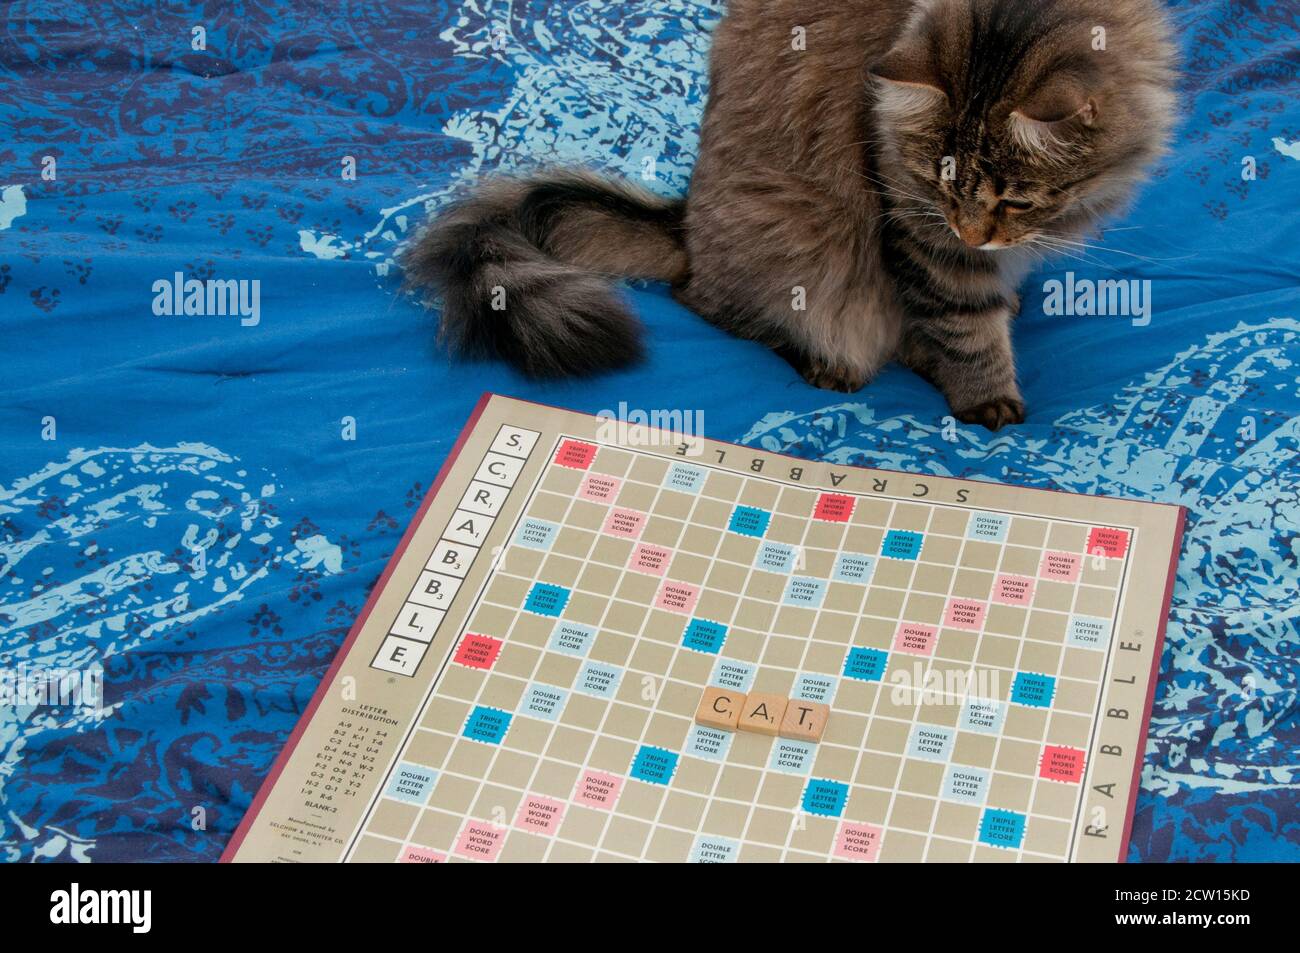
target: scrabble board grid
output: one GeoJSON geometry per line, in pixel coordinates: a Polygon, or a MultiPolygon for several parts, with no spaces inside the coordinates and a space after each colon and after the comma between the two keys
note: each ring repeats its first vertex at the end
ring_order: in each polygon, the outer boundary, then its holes
{"type": "MultiPolygon", "coordinates": [[[[653,501],[650,506],[648,512],[655,515],[655,504],[663,490],[663,484],[661,480],[658,485],[641,482],[629,477],[625,481],[625,485],[628,483],[638,484],[644,487],[653,493],[653,501]]],[[[520,580],[524,582],[528,582],[532,581],[529,575],[520,575],[516,573],[512,573],[508,557],[505,563],[495,571],[498,576],[512,577],[520,580]]],[[[747,577],[753,574],[753,565],[745,566],[727,558],[715,550],[711,558],[716,562],[728,563],[746,571],[747,577]]],[[[804,524],[805,528],[805,532],[799,543],[800,547],[806,551],[810,549],[818,549],[821,547],[814,547],[809,545],[806,538],[807,534],[807,530],[811,528],[815,525],[811,520],[804,524]]],[[[607,853],[627,859],[634,859],[641,860],[645,859],[644,851],[637,855],[620,854],[620,852],[611,848],[604,848],[607,853]]],[[[476,604],[494,605],[506,611],[513,611],[513,607],[493,602],[489,599],[484,599],[481,593],[476,604]]],[[[508,675],[503,675],[502,678],[518,681],[526,685],[537,679],[535,670],[530,677],[524,678],[508,675]]],[[[796,675],[800,673],[801,668],[791,669],[776,665],[766,665],[763,667],[779,670],[785,674],[796,675]]],[[[649,675],[656,678],[658,674],[632,668],[627,668],[623,675],[631,675],[642,676],[649,675]]],[[[556,438],[555,444],[551,449],[549,456],[553,457],[556,450],[562,441],[571,439],[575,440],[580,439],[569,435],[561,435],[556,438]]],[[[537,487],[530,493],[528,501],[520,513],[519,520],[523,519],[526,513],[528,513],[528,508],[535,498],[537,493],[537,487]]],[[[657,814],[655,820],[656,826],[664,826],[672,828],[673,826],[662,819],[662,805],[660,810],[657,814]]],[[[578,498],[575,496],[570,496],[565,507],[565,516],[567,517],[578,498]]],[[[742,478],[748,480],[755,480],[766,483],[774,483],[779,486],[779,481],[770,480],[770,478],[758,476],[754,477],[742,478]]],[[[1031,788],[1036,784],[1037,776],[1032,774],[1019,775],[1029,782],[1031,788]]],[[[570,589],[571,592],[589,594],[599,596],[603,598],[604,594],[600,593],[589,593],[580,587],[576,586],[570,589]]],[[[562,836],[556,835],[550,839],[550,844],[563,843],[573,843],[568,841],[562,836]]],[[[694,498],[697,504],[700,499],[717,499],[719,498],[709,496],[707,492],[707,482],[706,485],[706,490],[694,498]]],[[[625,564],[617,568],[621,580],[625,574],[633,571],[625,564]]],[[[805,642],[804,655],[806,659],[807,650],[817,641],[815,635],[805,642]]],[[[784,848],[780,859],[787,859],[791,849],[788,842],[784,848]]],[[[402,842],[403,849],[412,846],[419,846],[411,844],[411,837],[409,833],[407,837],[402,842]]],[[[677,715],[669,715],[668,717],[675,718],[689,724],[690,718],[677,715]]],[[[477,706],[481,699],[481,690],[471,702],[471,706],[477,706]]],[[[439,729],[437,733],[448,734],[453,738],[457,737],[458,733],[454,731],[446,732],[439,729]]],[[[996,759],[998,744],[1000,744],[1001,736],[998,736],[995,743],[994,750],[994,758],[996,759]]],[[[960,504],[951,504],[952,508],[963,509],[975,509],[972,507],[967,507],[960,504]]],[[[591,555],[589,551],[585,556],[583,560],[584,565],[591,562],[591,555]]],[[[869,587],[863,586],[862,602],[865,602],[869,587]]],[[[898,505],[897,501],[891,501],[890,506],[890,511],[891,515],[898,505]]],[[[924,564],[924,560],[919,559],[911,565],[913,565],[913,573],[916,567],[924,564]]],[[[724,798],[719,798],[716,792],[716,781],[711,799],[728,800],[724,798]]],[[[1017,852],[1021,855],[1037,853],[1022,848],[1017,852]]],[[[717,548],[721,548],[725,535],[719,534],[717,548]]],[[[594,550],[595,544],[600,537],[593,536],[590,548],[594,550]]],[[[887,717],[879,714],[873,709],[871,716],[872,718],[887,717]]],[[[435,729],[418,727],[412,730],[421,731],[435,731],[435,729]]],[[[679,643],[673,650],[673,658],[675,659],[677,652],[681,651],[679,643]]],[[[933,831],[933,821],[929,830],[929,837],[938,837],[933,831]]],[[[889,790],[892,796],[897,794],[897,788],[886,788],[883,790],[889,790]]],[[[634,653],[635,651],[635,645],[639,643],[644,634],[638,632],[637,639],[637,643],[634,643],[634,653]]],[[[771,769],[767,768],[761,768],[760,771],[765,777],[771,769]]],[[[872,750],[867,745],[859,749],[859,753],[872,750]]],[[[691,525],[691,518],[689,514],[684,523],[683,530],[685,525],[691,525]]],[[[411,833],[414,832],[415,825],[418,821],[420,815],[416,815],[416,822],[412,824],[411,833]]],[[[617,600],[612,600],[609,604],[609,609],[617,604],[617,600]]],[[[929,522],[928,519],[923,531],[928,533],[929,529],[929,522]]],[[[971,854],[973,855],[976,849],[976,845],[970,845],[971,854]]],[[[814,610],[814,615],[819,616],[821,613],[821,608],[814,610]]],[[[651,710],[652,714],[658,713],[658,709],[652,705],[651,710]]],[[[431,691],[431,695],[437,692],[437,682],[431,691]]],[[[754,806],[754,802],[751,802],[749,806],[751,816],[754,806]]],[[[639,743],[644,743],[644,732],[638,740],[639,743]]],[[[1008,775],[1014,775],[1016,772],[1005,771],[1001,772],[1008,775]]],[[[447,665],[451,664],[450,657],[444,664],[444,671],[447,665]]],[[[477,781],[480,787],[485,787],[486,783],[481,781],[477,781]]],[[[903,586],[899,591],[908,591],[909,586],[903,586]]],[[[817,494],[807,490],[807,495],[812,496],[816,496],[817,494]]],[[[1099,685],[1101,680],[1088,680],[1091,685],[1094,681],[1099,685]]],[[[668,681],[672,682],[677,681],[669,674],[668,681]]],[[[831,742],[823,742],[824,744],[834,747],[836,746],[831,742]]],[[[600,471],[605,474],[610,468],[606,467],[600,471]]],[[[711,470],[716,468],[711,468],[706,465],[702,465],[704,469],[711,470]]],[[[962,537],[961,542],[964,549],[966,539],[962,537]]],[[[860,615],[867,615],[864,609],[860,609],[860,615]]],[[[551,734],[553,735],[555,727],[558,726],[558,722],[552,727],[551,734]]],[[[697,830],[689,833],[702,834],[702,831],[697,830]]],[[[780,602],[772,601],[772,605],[779,606],[780,602]]],[[[635,453],[635,451],[618,451],[622,453],[635,453]]],[[[721,500],[724,502],[739,502],[735,500],[721,500]]],[[[486,685],[488,680],[484,678],[481,684],[486,685]]],[[[937,820],[938,812],[934,811],[934,819],[937,820]]],[[[837,556],[841,550],[837,549],[833,551],[837,556]]],[[[1119,528],[1132,530],[1132,527],[1116,527],[1119,528]]],[[[648,620],[650,616],[646,612],[644,619],[648,620]]],[[[693,516],[695,506],[693,503],[691,510],[693,516]]],[[[574,764],[575,767],[585,767],[585,765],[574,764]]],[[[1035,816],[1032,811],[1028,813],[1031,818],[1035,816]]],[[[1027,623],[1029,613],[1025,613],[1025,618],[1027,623]]],[[[512,531],[517,530],[518,520],[512,531]]],[[[1049,856],[1051,855],[1039,853],[1038,856],[1049,856]]],[[[565,525],[565,519],[561,519],[561,525],[565,525]]],[[[1006,670],[1009,671],[1014,671],[1014,666],[1006,670]]],[[[1046,818],[1050,820],[1059,820],[1059,818],[1046,818]]],[[[671,672],[671,660],[668,667],[671,672]]],[[[1046,724],[1042,732],[1046,733],[1046,724]]],[[[1004,549],[1006,544],[1004,542],[1001,547],[1004,549]]],[[[953,578],[955,582],[956,574],[953,573],[953,578]]],[[[475,779],[466,778],[466,780],[474,781],[475,779]]],[[[862,785],[865,787],[872,787],[872,785],[862,785]]],[[[488,770],[491,771],[491,765],[489,764],[488,770]]],[[[894,799],[891,795],[891,805],[894,799]]],[[[791,829],[792,835],[794,829],[792,825],[791,829]]],[[[596,460],[600,459],[599,452],[596,460]]],[[[888,517],[886,520],[886,527],[888,524],[888,517]]],[[[439,679],[443,673],[439,672],[439,679]]],[[[676,682],[679,684],[688,684],[681,682],[676,682]]],[[[914,710],[920,706],[913,706],[914,710]]],[[[547,859],[545,855],[540,859],[547,859]]],[[[876,753],[888,753],[886,752],[873,752],[876,753]]],[[[947,594],[951,597],[951,591],[947,594]]],[[[1051,612],[1055,610],[1043,610],[1051,612]]],[[[1057,521],[1060,522],[1071,522],[1069,521],[1057,521]]],[[[1117,612],[1120,607],[1116,606],[1117,612]]],[[[877,693],[877,700],[879,697],[879,693],[877,693]]],[[[542,658],[539,657],[539,664],[542,658]]],[[[881,529],[886,528],[882,525],[881,529]]],[[[713,620],[716,621],[725,621],[723,620],[713,620]]],[[[957,561],[960,562],[960,556],[957,561]]],[[[1065,678],[1069,676],[1061,676],[1065,678]]],[[[451,776],[455,776],[453,772],[451,776]]],[[[539,760],[539,767],[541,763],[539,760]]],[[[449,773],[444,771],[445,774],[449,773]]]]}
{"type": "Polygon", "coordinates": [[[953,501],[923,501],[814,487],[649,449],[595,445],[588,434],[561,431],[537,442],[538,469],[481,581],[436,670],[345,847],[346,859],[525,860],[811,860],[878,859],[931,860],[1057,860],[1072,856],[1081,825],[1074,823],[1093,774],[1092,752],[1117,640],[1098,648],[1063,647],[1071,619],[1108,617],[1111,633],[1119,628],[1140,527],[1108,520],[1103,528],[1127,534],[1123,555],[1091,558],[1082,545],[1096,522],[953,501]],[[735,733],[717,762],[692,755],[694,701],[724,660],[750,664],[755,688],[792,694],[805,682],[831,693],[832,715],[825,739],[802,749],[802,767],[776,766],[777,739],[735,733]],[[884,678],[896,661],[915,664],[921,679],[973,666],[998,676],[1000,730],[981,737],[975,764],[953,759],[966,737],[963,708],[949,699],[895,701],[884,678]],[[1053,702],[1068,688],[1069,704],[1060,710],[1012,703],[1018,673],[1051,677],[1053,702]],[[621,672],[609,698],[574,687],[591,662],[621,672]],[[978,804],[945,794],[954,765],[984,776],[978,804]],[[558,628],[579,618],[591,631],[580,658],[549,644],[558,628]],[[393,795],[397,774],[429,774],[419,805],[393,795]],[[687,646],[684,636],[697,619],[726,633],[720,647],[687,646]],[[1044,777],[1042,761],[1051,740],[1077,776],[1068,781],[1044,777]],[[693,591],[686,612],[661,607],[662,588],[672,581],[693,591]],[[979,588],[1001,582],[1033,580],[1027,607],[1013,586],[1001,603],[979,588]],[[877,672],[850,674],[849,656],[857,649],[889,658],[877,672]],[[665,783],[636,777],[642,757],[672,760],[665,783]],[[457,650],[485,638],[496,643],[490,664],[480,668],[457,650]],[[948,749],[937,761],[910,747],[923,727],[948,749]],[[830,815],[806,809],[815,782],[839,799],[830,815]],[[1069,556],[1067,583],[1041,576],[1048,553],[1069,556]],[[1019,826],[1011,844],[980,836],[993,810],[997,824],[1019,826]],[[530,605],[538,585],[565,592],[560,610],[530,605]],[[861,583],[834,579],[848,556],[859,570],[868,556],[871,576],[861,583]],[[996,542],[971,536],[974,517],[1004,521],[996,542]],[[691,493],[665,479],[682,467],[704,477],[691,493]],[[505,719],[502,736],[471,737],[470,722],[481,716],[486,727],[505,719]],[[641,515],[633,531],[608,530],[615,510],[641,515]],[[898,641],[909,622],[928,651],[905,652],[898,641]],[[616,792],[609,805],[595,806],[583,794],[592,783],[616,792]],[[734,530],[741,512],[765,514],[761,531],[734,530]],[[809,605],[789,602],[797,579],[810,585],[809,605]],[[609,498],[595,501],[586,480],[595,473],[609,498]],[[956,621],[954,604],[980,615],[973,626],[956,621]],[[568,466],[556,461],[573,446],[590,450],[568,466]],[[828,499],[850,511],[815,516],[828,499]],[[891,533],[902,547],[896,558],[883,555],[891,533]],[[1053,598],[1038,606],[1035,596],[1050,588],[1053,598]]]}

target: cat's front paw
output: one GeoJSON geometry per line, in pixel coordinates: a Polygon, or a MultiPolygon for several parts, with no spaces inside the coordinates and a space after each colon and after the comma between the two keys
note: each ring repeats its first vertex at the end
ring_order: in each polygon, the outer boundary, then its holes
{"type": "Polygon", "coordinates": [[[801,369],[801,374],[808,383],[817,388],[846,393],[855,393],[867,384],[867,375],[844,366],[813,360],[801,369]]]}
{"type": "Polygon", "coordinates": [[[992,431],[996,431],[1007,425],[1024,423],[1025,417],[1025,407],[1023,401],[1012,397],[999,397],[964,410],[954,412],[957,419],[964,423],[980,425],[992,431]]]}

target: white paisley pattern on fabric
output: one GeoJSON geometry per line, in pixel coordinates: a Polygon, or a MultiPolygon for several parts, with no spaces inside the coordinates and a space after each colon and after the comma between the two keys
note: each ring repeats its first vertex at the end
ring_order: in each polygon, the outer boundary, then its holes
{"type": "Polygon", "coordinates": [[[489,61],[512,71],[512,84],[505,98],[487,107],[456,112],[444,121],[443,134],[468,146],[469,155],[445,183],[381,210],[379,220],[356,242],[302,230],[299,234],[303,250],[323,259],[358,255],[374,263],[379,275],[389,275],[401,243],[429,214],[453,196],[481,181],[484,174],[511,174],[555,164],[588,164],[641,182],[646,188],[666,194],[684,194],[693,164],[705,97],[709,28],[722,15],[722,2],[674,0],[630,7],[622,2],[549,3],[544,0],[488,0],[463,4],[454,23],[439,33],[457,57],[489,61]]]}
{"type": "MultiPolygon", "coordinates": [[[[139,734],[131,731],[132,717],[152,696],[165,697],[175,690],[191,693],[177,708],[201,706],[202,688],[186,670],[184,647],[197,627],[255,595],[264,596],[269,578],[288,575],[309,589],[317,578],[342,571],[342,550],[324,536],[284,522],[278,510],[277,488],[273,475],[251,472],[221,450],[202,444],[73,450],[65,459],[0,488],[0,524],[8,530],[0,540],[0,644],[6,668],[18,673],[107,671],[102,697],[79,699],[80,705],[0,706],[0,803],[5,802],[7,781],[18,772],[27,747],[58,733],[101,736],[113,745],[117,759],[138,755],[139,734]],[[170,646],[175,665],[155,658],[151,670],[131,676],[132,654],[148,648],[165,658],[170,646]],[[129,691],[141,678],[148,682],[144,692],[129,691]]],[[[10,814],[0,826],[6,858],[88,860],[96,838],[70,832],[55,819],[38,828],[10,814]]],[[[50,795],[77,798],[74,782],[98,775],[101,786],[111,784],[112,765],[97,766],[83,752],[78,770],[67,764],[43,764],[50,795]]],[[[210,675],[232,674],[260,658],[263,648],[251,643],[230,658],[205,662],[210,675]]],[[[264,605],[251,621],[254,628],[277,627],[264,605]]],[[[167,798],[165,781],[140,801],[167,798]]]]}

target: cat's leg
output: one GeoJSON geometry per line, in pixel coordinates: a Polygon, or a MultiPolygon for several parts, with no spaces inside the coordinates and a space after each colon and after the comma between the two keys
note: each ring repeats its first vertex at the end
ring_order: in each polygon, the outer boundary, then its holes
{"type": "Polygon", "coordinates": [[[944,395],[956,418],[965,423],[978,424],[995,431],[1006,425],[1022,423],[1025,418],[1025,407],[1016,379],[1010,329],[1014,314],[1008,307],[998,307],[980,313],[916,318],[907,321],[899,351],[900,361],[931,381],[944,395]]]}
{"type": "Polygon", "coordinates": [[[891,327],[884,317],[855,315],[855,321],[847,327],[842,327],[828,340],[824,334],[809,333],[823,325],[795,319],[782,310],[782,300],[767,309],[720,304],[712,288],[695,283],[674,288],[674,298],[716,326],[735,335],[767,346],[788,363],[809,384],[820,389],[852,394],[862,389],[891,357],[897,343],[896,321],[891,327]],[[874,317],[877,326],[866,324],[874,317]]]}
{"type": "Polygon", "coordinates": [[[903,318],[892,294],[887,292],[872,272],[865,272],[842,288],[833,279],[825,282],[818,291],[806,316],[793,324],[792,335],[804,346],[805,364],[795,366],[807,382],[819,388],[848,392],[857,391],[871,381],[885,364],[892,359],[899,345],[903,318]]]}
{"type": "Polygon", "coordinates": [[[899,325],[888,310],[851,306],[838,313],[828,322],[801,322],[785,327],[786,344],[773,348],[811,385],[820,389],[852,394],[866,386],[893,356],[899,341],[899,325]]]}
{"type": "Polygon", "coordinates": [[[717,275],[695,273],[688,281],[672,288],[676,300],[724,331],[768,346],[813,387],[847,394],[861,390],[895,354],[899,344],[901,317],[893,299],[879,292],[880,282],[867,289],[819,285],[809,292],[795,282],[768,287],[756,276],[732,286],[717,275]]]}
{"type": "Polygon", "coordinates": [[[800,344],[788,341],[785,345],[773,347],[777,354],[787,361],[802,378],[813,387],[844,393],[855,393],[867,384],[879,368],[879,364],[872,365],[846,363],[834,356],[811,354],[800,344]]]}

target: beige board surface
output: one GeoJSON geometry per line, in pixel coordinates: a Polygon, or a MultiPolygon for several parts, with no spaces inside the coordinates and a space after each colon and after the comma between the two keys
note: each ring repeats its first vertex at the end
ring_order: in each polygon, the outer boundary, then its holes
{"type": "Polygon", "coordinates": [[[484,402],[231,845],[226,860],[335,862],[582,861],[1122,861],[1183,516],[1175,507],[812,462],[730,444],[623,427],[599,418],[494,396],[484,402]],[[827,703],[831,713],[818,743],[696,725],[694,716],[706,686],[827,703]]]}

